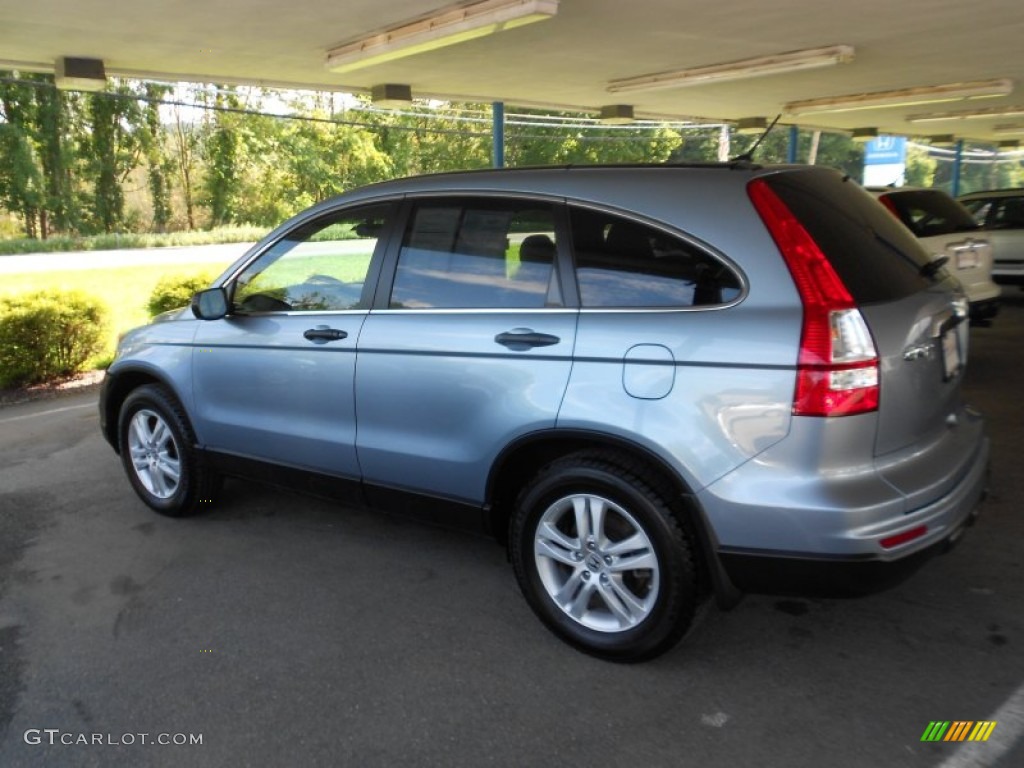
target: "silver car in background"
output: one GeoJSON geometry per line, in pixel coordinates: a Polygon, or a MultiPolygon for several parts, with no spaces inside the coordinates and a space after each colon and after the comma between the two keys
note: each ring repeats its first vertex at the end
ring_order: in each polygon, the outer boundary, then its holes
{"type": "Polygon", "coordinates": [[[181,311],[125,335],[105,379],[100,406],[103,434],[121,458],[132,488],[155,511],[174,516],[217,506],[223,476],[248,477],[422,518],[471,525],[506,543],[519,585],[532,610],[557,635],[591,654],[622,661],[648,659],[671,648],[687,630],[699,603],[712,596],[725,608],[745,592],[859,594],[891,584],[952,543],[973,518],[984,492],[989,446],[980,416],[960,400],[968,351],[967,303],[960,286],[874,198],[839,172],[802,166],[765,167],[738,162],[703,166],[576,167],[475,172],[419,177],[369,186],[315,206],[273,231],[181,311]]]}
{"type": "Polygon", "coordinates": [[[1024,288],[1024,189],[1017,188],[976,192],[960,196],[958,200],[969,210],[983,229],[985,237],[991,242],[994,252],[993,276],[996,282],[1008,285],[1014,285],[1024,288]]]}

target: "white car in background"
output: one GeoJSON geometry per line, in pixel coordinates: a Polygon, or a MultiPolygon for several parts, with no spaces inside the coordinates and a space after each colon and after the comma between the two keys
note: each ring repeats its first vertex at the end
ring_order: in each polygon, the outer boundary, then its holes
{"type": "Polygon", "coordinates": [[[990,241],[994,252],[993,278],[997,283],[1024,286],[1024,189],[1019,188],[976,192],[961,196],[959,200],[971,213],[984,230],[986,238],[990,241]]]}
{"type": "Polygon", "coordinates": [[[970,303],[970,317],[973,324],[988,324],[998,312],[1001,289],[993,280],[993,248],[985,232],[967,209],[942,190],[910,187],[868,187],[868,191],[875,195],[922,243],[936,261],[941,260],[962,285],[970,303]]]}

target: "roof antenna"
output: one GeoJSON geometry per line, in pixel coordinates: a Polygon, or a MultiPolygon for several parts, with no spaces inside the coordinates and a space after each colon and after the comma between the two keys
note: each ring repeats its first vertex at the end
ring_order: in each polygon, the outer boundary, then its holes
{"type": "Polygon", "coordinates": [[[748,151],[732,159],[730,162],[735,163],[752,163],[754,154],[764,140],[774,128],[782,116],[780,112],[765,130],[758,138],[748,151]]]}

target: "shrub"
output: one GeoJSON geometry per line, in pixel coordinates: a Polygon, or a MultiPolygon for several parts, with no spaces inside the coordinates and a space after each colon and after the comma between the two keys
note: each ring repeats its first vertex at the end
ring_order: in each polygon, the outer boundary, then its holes
{"type": "Polygon", "coordinates": [[[166,311],[180,308],[189,305],[194,293],[208,287],[216,275],[208,271],[191,275],[173,275],[162,278],[156,285],[150,295],[147,307],[151,317],[166,311]]]}
{"type": "Polygon", "coordinates": [[[19,386],[45,382],[81,371],[90,358],[102,351],[107,337],[107,309],[101,301],[81,292],[42,291],[34,294],[0,298],[0,386],[19,386]]]}

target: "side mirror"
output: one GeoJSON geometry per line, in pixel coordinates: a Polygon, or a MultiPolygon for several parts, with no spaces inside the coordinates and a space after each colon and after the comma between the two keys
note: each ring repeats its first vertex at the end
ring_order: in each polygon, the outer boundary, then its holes
{"type": "Polygon", "coordinates": [[[196,292],[192,298],[191,309],[196,318],[204,320],[215,320],[223,318],[228,314],[229,306],[226,290],[220,286],[196,292]]]}

